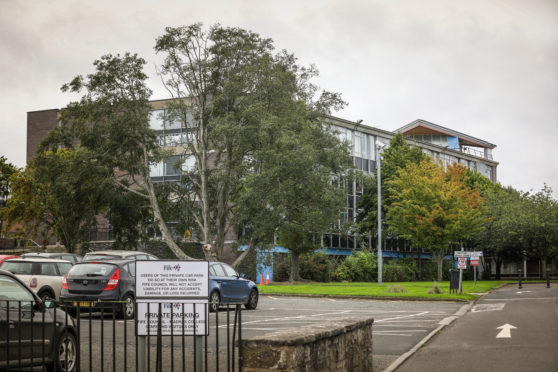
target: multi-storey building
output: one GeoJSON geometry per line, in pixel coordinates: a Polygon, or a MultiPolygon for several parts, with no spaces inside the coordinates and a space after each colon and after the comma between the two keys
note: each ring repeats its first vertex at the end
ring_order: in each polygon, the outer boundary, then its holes
{"type": "MultiPolygon", "coordinates": [[[[498,163],[492,159],[492,151],[496,146],[488,142],[424,120],[416,120],[392,132],[365,125],[361,122],[355,122],[330,116],[325,119],[330,123],[338,136],[350,144],[355,167],[365,173],[372,174],[376,171],[376,144],[381,143],[387,145],[397,132],[401,132],[410,144],[420,147],[424,153],[440,160],[444,164],[459,163],[481,174],[495,182],[498,163]]],[[[186,124],[165,119],[165,101],[151,101],[153,111],[150,118],[150,127],[157,133],[160,145],[164,147],[174,147],[177,154],[151,167],[150,176],[154,182],[172,182],[180,179],[180,170],[175,167],[183,152],[181,148],[188,142],[195,142],[195,122],[192,117],[186,124]]],[[[27,161],[33,157],[40,142],[53,127],[57,126],[59,109],[28,112],[27,125],[27,161]]],[[[324,236],[324,246],[329,254],[348,255],[355,250],[362,248],[361,244],[365,244],[369,247],[375,247],[374,237],[359,237],[355,234],[332,231],[324,236]]],[[[344,185],[347,191],[347,203],[342,211],[337,225],[340,227],[345,221],[355,221],[358,213],[357,207],[364,191],[362,185],[357,180],[344,185]]],[[[406,250],[405,244],[397,244],[388,236],[385,242],[384,255],[397,257],[401,250],[406,250]]],[[[91,240],[111,240],[110,227],[107,221],[101,219],[97,234],[91,234],[91,240]]],[[[187,158],[182,167],[186,169],[194,164],[187,158]]],[[[232,233],[228,241],[234,240],[232,233]]]]}

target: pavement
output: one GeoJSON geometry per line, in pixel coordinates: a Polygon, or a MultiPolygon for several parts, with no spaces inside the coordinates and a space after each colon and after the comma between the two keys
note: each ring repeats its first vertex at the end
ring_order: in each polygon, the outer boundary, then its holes
{"type": "Polygon", "coordinates": [[[446,325],[440,324],[438,329],[432,332],[408,353],[397,360],[383,372],[436,371],[449,371],[453,372],[468,371],[506,372],[521,371],[558,372],[558,284],[552,283],[552,288],[546,288],[546,284],[529,284],[520,289],[515,285],[509,285],[480,298],[476,303],[471,305],[463,316],[449,317],[445,320],[446,325]]]}

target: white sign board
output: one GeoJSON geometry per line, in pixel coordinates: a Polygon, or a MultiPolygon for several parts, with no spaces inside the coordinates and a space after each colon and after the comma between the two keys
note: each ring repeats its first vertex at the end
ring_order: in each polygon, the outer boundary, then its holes
{"type": "Polygon", "coordinates": [[[458,269],[466,269],[467,265],[467,261],[466,257],[459,257],[458,260],[458,269]]]}
{"type": "Polygon", "coordinates": [[[458,258],[461,257],[470,257],[471,253],[472,252],[462,251],[454,251],[454,257],[458,258]]]}
{"type": "Polygon", "coordinates": [[[157,260],[155,261],[136,261],[136,296],[139,302],[142,299],[178,299],[182,300],[189,299],[207,299],[209,294],[209,263],[206,261],[173,261],[157,260]]]}
{"type": "Polygon", "coordinates": [[[208,335],[209,328],[208,323],[209,306],[207,301],[186,301],[164,302],[157,300],[144,300],[137,303],[137,336],[157,335],[159,323],[159,302],[161,305],[161,311],[160,315],[161,327],[161,335],[166,336],[174,335],[199,336],[208,335]],[[195,319],[195,333],[194,330],[194,317],[195,319]],[[195,318],[194,315],[194,306],[195,308],[195,318]]]}

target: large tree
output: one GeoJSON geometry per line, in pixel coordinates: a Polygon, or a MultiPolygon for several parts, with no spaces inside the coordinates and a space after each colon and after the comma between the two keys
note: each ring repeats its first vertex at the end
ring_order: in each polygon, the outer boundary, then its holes
{"type": "Polygon", "coordinates": [[[149,128],[149,117],[151,109],[149,102],[151,91],[146,84],[147,75],[142,71],[146,61],[136,55],[126,53],[124,56],[107,55],[94,62],[95,72],[85,77],[79,76],[63,86],[61,90],[78,93],[84,91],[85,93],[79,101],[72,102],[62,111],[61,120],[64,128],[70,128],[70,137],[64,143],[70,147],[75,140],[95,154],[94,161],[113,170],[110,181],[122,191],[133,193],[148,202],[155,224],[161,232],[163,240],[178,258],[189,258],[175,242],[166,224],[160,209],[154,185],[150,177],[150,165],[160,160],[162,156],[153,130],[149,128]]]}
{"type": "MultiPolygon", "coordinates": [[[[327,92],[320,93],[310,80],[318,74],[314,67],[305,68],[298,65],[294,56],[285,52],[274,53],[273,41],[246,30],[215,25],[205,31],[200,23],[188,26],[166,29],[164,35],[157,39],[156,51],[165,56],[160,73],[170,94],[174,99],[167,109],[168,120],[179,121],[194,135],[184,145],[184,162],[194,165],[184,173],[181,183],[175,184],[174,195],[179,196],[196,223],[196,234],[201,242],[212,245],[212,251],[206,254],[222,255],[225,239],[229,230],[229,221],[234,217],[236,225],[242,224],[244,232],[250,232],[249,251],[256,244],[273,242],[271,237],[280,224],[280,219],[265,218],[256,220],[255,216],[274,208],[273,216],[281,214],[278,204],[261,201],[277,197],[280,175],[272,172],[284,172],[283,177],[295,179],[291,172],[299,172],[298,163],[304,159],[306,170],[320,169],[324,165],[311,152],[315,142],[328,147],[332,141],[325,142],[312,133],[325,133],[322,116],[343,104],[338,95],[327,92]],[[264,187],[260,176],[264,173],[268,174],[269,188],[264,187]],[[249,210],[255,213],[243,213],[249,210]]],[[[305,179],[299,178],[300,183],[292,182],[288,184],[291,194],[304,186],[305,179]]],[[[322,161],[332,161],[326,155],[328,150],[321,151],[322,161]]]]}
{"type": "Polygon", "coordinates": [[[95,216],[102,211],[107,190],[106,177],[107,169],[104,165],[92,162],[95,154],[85,148],[79,146],[73,149],[63,148],[53,150],[39,151],[35,158],[28,165],[25,171],[12,175],[12,194],[8,202],[4,214],[10,224],[19,223],[23,225],[27,232],[35,236],[39,233],[43,234],[43,242],[46,242],[52,233],[59,239],[69,252],[73,252],[78,244],[88,240],[88,233],[90,228],[96,224],[95,216]]]}
{"type": "Polygon", "coordinates": [[[17,167],[7,161],[8,160],[4,156],[0,156],[0,237],[3,236],[4,221],[1,215],[1,211],[6,205],[9,196],[11,191],[11,186],[10,177],[19,171],[17,167]]]}
{"type": "Polygon", "coordinates": [[[392,197],[392,202],[388,210],[386,218],[390,230],[399,236],[410,240],[414,245],[429,250],[438,266],[438,280],[442,280],[442,268],[443,260],[451,242],[461,242],[482,228],[484,220],[482,213],[482,202],[478,190],[469,188],[465,183],[466,171],[463,167],[455,164],[448,167],[447,172],[428,157],[418,164],[409,163],[406,168],[400,168],[397,174],[388,184],[392,197]]]}

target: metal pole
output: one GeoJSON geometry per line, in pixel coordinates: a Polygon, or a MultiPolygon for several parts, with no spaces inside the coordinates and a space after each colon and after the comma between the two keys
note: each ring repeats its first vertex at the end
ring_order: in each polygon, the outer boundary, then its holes
{"type": "Polygon", "coordinates": [[[546,276],[547,286],[545,287],[550,288],[550,269],[547,268],[546,271],[546,276]]]}
{"type": "Polygon", "coordinates": [[[138,336],[137,346],[138,356],[138,361],[137,372],[146,372],[146,336],[138,336]]]}
{"type": "MultiPolygon", "coordinates": [[[[462,292],[462,277],[463,269],[460,268],[459,271],[459,294],[463,293],[462,292]]],[[[461,250],[463,253],[464,249],[463,244],[461,241],[461,250]]]]}
{"type": "Polygon", "coordinates": [[[518,289],[522,289],[522,271],[520,268],[518,271],[518,276],[519,282],[518,289]]]}
{"type": "Polygon", "coordinates": [[[377,151],[377,189],[378,187],[377,196],[378,200],[377,203],[378,225],[378,241],[377,245],[378,257],[378,285],[382,285],[382,224],[381,201],[381,162],[380,147],[377,143],[376,147],[377,151]]]}
{"type": "Polygon", "coordinates": [[[476,272],[477,266],[474,266],[474,286],[476,286],[477,276],[476,277],[476,272]]]}

